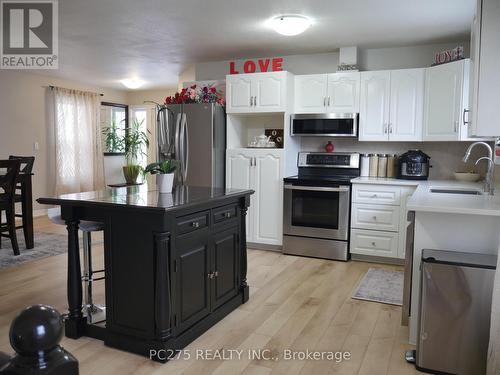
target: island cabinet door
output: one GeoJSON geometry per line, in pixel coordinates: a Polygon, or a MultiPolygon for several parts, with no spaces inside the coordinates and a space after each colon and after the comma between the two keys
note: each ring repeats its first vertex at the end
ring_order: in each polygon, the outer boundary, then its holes
{"type": "Polygon", "coordinates": [[[213,271],[214,275],[213,279],[212,298],[212,309],[214,310],[238,294],[239,276],[239,253],[238,226],[234,227],[218,233],[214,235],[213,250],[213,271]]]}
{"type": "Polygon", "coordinates": [[[176,255],[177,286],[175,289],[178,294],[176,299],[177,303],[175,324],[177,334],[181,333],[209,314],[211,309],[210,302],[210,265],[211,261],[210,252],[210,247],[208,241],[208,228],[176,237],[175,243],[177,256],[176,255]]]}

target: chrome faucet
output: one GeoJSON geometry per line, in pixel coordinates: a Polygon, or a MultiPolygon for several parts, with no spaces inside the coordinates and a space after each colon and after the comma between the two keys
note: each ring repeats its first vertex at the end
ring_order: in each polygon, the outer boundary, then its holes
{"type": "Polygon", "coordinates": [[[484,186],[484,192],[486,192],[490,195],[494,195],[494,169],[493,152],[492,148],[488,143],[484,142],[473,142],[468,148],[463,158],[463,163],[467,162],[470,156],[472,149],[477,145],[481,145],[485,146],[488,150],[488,157],[482,157],[476,160],[475,165],[476,165],[482,160],[488,160],[488,168],[484,186]]]}

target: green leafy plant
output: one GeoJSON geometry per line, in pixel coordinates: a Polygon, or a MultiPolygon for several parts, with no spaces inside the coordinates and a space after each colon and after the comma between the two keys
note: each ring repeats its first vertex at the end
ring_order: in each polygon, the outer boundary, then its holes
{"type": "Polygon", "coordinates": [[[149,148],[149,142],[148,135],[149,131],[145,132],[141,130],[143,122],[136,119],[134,119],[131,125],[125,132],[124,140],[125,150],[125,154],[127,165],[137,165],[138,163],[139,156],[143,155],[147,156],[146,152],[143,150],[149,148]]]}
{"type": "Polygon", "coordinates": [[[152,163],[148,165],[147,166],[144,171],[144,173],[157,174],[167,174],[172,173],[176,170],[177,166],[177,164],[175,160],[164,160],[166,161],[152,163]]]}
{"type": "Polygon", "coordinates": [[[123,132],[125,130],[120,128],[115,120],[113,120],[108,127],[105,128],[101,131],[105,138],[105,148],[106,152],[123,152],[125,148],[125,144],[123,132]]]}

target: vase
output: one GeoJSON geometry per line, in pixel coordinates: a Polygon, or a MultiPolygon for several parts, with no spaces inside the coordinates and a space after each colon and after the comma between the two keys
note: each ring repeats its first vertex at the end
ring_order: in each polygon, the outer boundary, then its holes
{"type": "Polygon", "coordinates": [[[123,173],[127,184],[134,185],[132,184],[137,184],[137,179],[140,173],[141,169],[142,168],[138,165],[126,165],[128,166],[123,166],[123,173]]]}
{"type": "Polygon", "coordinates": [[[168,173],[166,174],[157,174],[156,176],[157,190],[161,193],[170,193],[172,192],[174,176],[174,173],[168,173]]]}
{"type": "Polygon", "coordinates": [[[328,141],[327,145],[325,147],[325,151],[330,153],[334,151],[334,145],[330,142],[332,141],[328,141]]]}

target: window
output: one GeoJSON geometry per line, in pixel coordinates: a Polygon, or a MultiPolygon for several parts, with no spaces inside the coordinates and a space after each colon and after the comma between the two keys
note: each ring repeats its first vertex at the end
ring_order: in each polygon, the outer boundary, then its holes
{"type": "Polygon", "coordinates": [[[100,119],[102,134],[102,138],[104,155],[124,154],[124,146],[123,137],[128,126],[128,106],[123,104],[119,104],[106,102],[102,102],[101,105],[100,119]]]}

